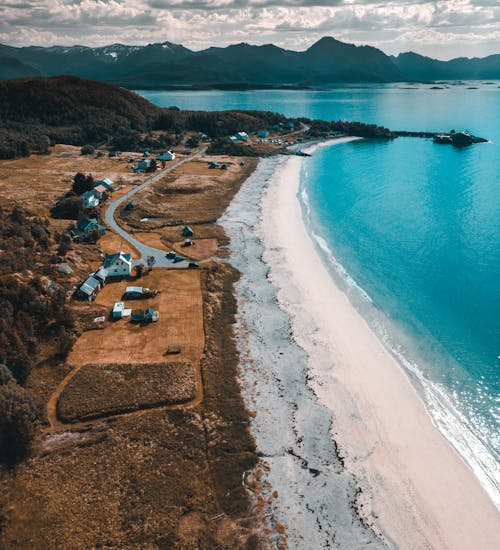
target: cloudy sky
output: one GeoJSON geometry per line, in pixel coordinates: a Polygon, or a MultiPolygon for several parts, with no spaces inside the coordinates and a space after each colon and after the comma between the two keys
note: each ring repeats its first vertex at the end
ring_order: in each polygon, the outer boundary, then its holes
{"type": "Polygon", "coordinates": [[[299,50],[305,49],[322,36],[329,35],[341,40],[358,44],[371,44],[390,54],[411,50],[442,59],[460,56],[482,56],[500,52],[500,0],[394,0],[387,2],[372,0],[5,0],[0,1],[0,43],[17,46],[26,45],[80,45],[99,46],[119,42],[127,44],[142,44],[167,41],[179,43],[196,50],[210,46],[244,42],[255,44],[273,43],[283,47],[299,50]]]}

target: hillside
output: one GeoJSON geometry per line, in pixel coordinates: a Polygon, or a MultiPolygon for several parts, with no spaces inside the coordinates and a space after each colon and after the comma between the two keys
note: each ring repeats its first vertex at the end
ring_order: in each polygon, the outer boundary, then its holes
{"type": "Polygon", "coordinates": [[[95,48],[85,46],[15,47],[0,45],[0,80],[31,76],[53,76],[65,74],[114,83],[131,88],[181,86],[286,86],[327,85],[339,82],[391,82],[416,80],[500,78],[500,54],[482,58],[459,58],[448,61],[440,61],[409,52],[396,56],[388,56],[377,48],[344,43],[330,37],[324,37],[303,52],[284,49],[271,44],[259,46],[243,43],[222,47],[212,47],[199,51],[193,51],[181,45],[168,42],[137,46],[118,44],[95,48]]]}
{"type": "Polygon", "coordinates": [[[458,58],[447,61],[442,61],[419,55],[412,52],[405,52],[393,58],[395,64],[403,74],[407,75],[410,80],[448,80],[500,79],[500,54],[496,55],[492,55],[484,58],[458,58]]]}
{"type": "MultiPolygon", "coordinates": [[[[98,48],[89,48],[84,46],[43,48],[39,47],[14,48],[0,45],[0,57],[21,63],[26,71],[30,66],[33,73],[47,76],[67,74],[111,82],[130,87],[184,85],[244,84],[265,85],[317,85],[344,81],[365,82],[383,82],[403,80],[403,76],[390,58],[376,48],[343,43],[332,38],[323,38],[304,52],[286,50],[273,45],[253,46],[245,43],[224,47],[213,47],[197,52],[169,42],[144,46],[127,46],[119,44],[98,48]]],[[[6,65],[1,73],[7,79],[10,67],[6,65]]],[[[14,69],[10,69],[13,77],[17,76],[14,69]]]]}
{"type": "Polygon", "coordinates": [[[175,136],[187,131],[203,132],[212,138],[223,137],[241,130],[254,131],[287,120],[283,116],[272,113],[239,111],[211,112],[180,111],[176,108],[165,109],[157,107],[133,92],[110,84],[69,76],[46,78],[26,78],[0,82],[0,158],[10,158],[28,155],[32,152],[47,152],[49,146],[58,143],[74,145],[102,145],[123,150],[135,150],[147,148],[164,148],[174,143],[175,136]]]}

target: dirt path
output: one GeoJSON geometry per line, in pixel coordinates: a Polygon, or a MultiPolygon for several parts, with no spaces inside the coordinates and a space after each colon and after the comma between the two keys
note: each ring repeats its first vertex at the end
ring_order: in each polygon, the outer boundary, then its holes
{"type": "Polygon", "coordinates": [[[188,409],[197,407],[202,401],[204,395],[200,362],[198,361],[195,371],[196,385],[196,396],[190,401],[179,404],[161,405],[150,407],[146,407],[136,410],[128,412],[113,414],[106,414],[94,419],[82,422],[70,423],[66,423],[59,420],[57,416],[57,404],[60,396],[68,384],[73,378],[85,365],[75,367],[60,383],[51,396],[47,404],[47,419],[49,423],[49,427],[45,429],[45,433],[51,433],[59,431],[78,430],[84,429],[100,423],[104,420],[121,417],[128,417],[137,416],[153,410],[162,409],[167,410],[188,409]]]}

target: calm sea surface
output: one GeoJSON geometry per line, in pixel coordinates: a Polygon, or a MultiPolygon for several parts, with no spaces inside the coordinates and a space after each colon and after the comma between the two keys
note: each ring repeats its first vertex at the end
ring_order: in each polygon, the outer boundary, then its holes
{"type": "Polygon", "coordinates": [[[333,91],[170,92],[138,92],[158,105],[203,110],[244,109],[272,110],[287,115],[333,120],[344,119],[381,124],[392,129],[445,131],[452,128],[466,129],[492,142],[461,149],[433,143],[426,139],[400,138],[390,142],[364,140],[320,149],[304,162],[301,198],[307,223],[335,278],[341,281],[356,306],[364,312],[372,326],[419,383],[435,422],[464,456],[495,500],[500,504],[499,452],[500,446],[500,83],[477,82],[458,85],[441,84],[444,89],[434,90],[428,85],[392,85],[343,88],[333,91]]]}

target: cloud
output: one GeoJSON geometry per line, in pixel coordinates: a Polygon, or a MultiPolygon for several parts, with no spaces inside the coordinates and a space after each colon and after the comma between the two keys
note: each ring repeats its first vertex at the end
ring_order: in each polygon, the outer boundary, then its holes
{"type": "Polygon", "coordinates": [[[0,42],[15,45],[83,44],[93,46],[104,45],[116,42],[140,44],[169,40],[197,50],[213,45],[225,45],[242,41],[259,44],[272,42],[283,47],[299,50],[306,48],[325,34],[359,44],[372,44],[391,54],[410,49],[438,57],[453,57],[459,55],[481,55],[500,52],[500,6],[498,0],[391,0],[384,2],[377,0],[37,0],[10,0],[0,6],[0,42]]]}

